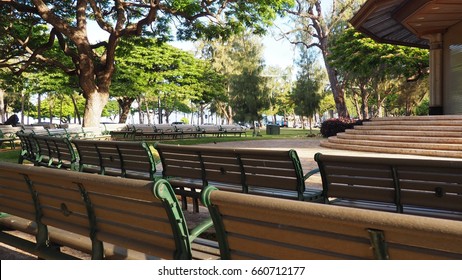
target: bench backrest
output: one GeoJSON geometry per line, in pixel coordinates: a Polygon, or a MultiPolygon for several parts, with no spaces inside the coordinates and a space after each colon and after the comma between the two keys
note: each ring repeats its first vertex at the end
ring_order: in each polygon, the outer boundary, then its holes
{"type": "Polygon", "coordinates": [[[47,165],[51,167],[62,168],[68,168],[76,171],[77,159],[77,155],[69,139],[65,137],[50,136],[38,135],[31,134],[31,137],[35,139],[39,149],[38,151],[41,161],[46,161],[49,163],[47,165]]]}
{"type": "Polygon", "coordinates": [[[164,179],[154,183],[150,181],[100,176],[93,174],[85,174],[63,170],[44,168],[14,164],[0,163],[0,208],[6,213],[35,221],[38,229],[37,239],[38,249],[47,247],[47,227],[51,226],[88,237],[92,240],[93,248],[92,259],[99,259],[104,257],[104,243],[113,244],[120,248],[124,248],[141,252],[151,256],[169,259],[191,259],[191,252],[188,229],[182,212],[171,188],[164,179]]]}
{"type": "Polygon", "coordinates": [[[287,200],[219,191],[208,187],[202,194],[203,203],[208,207],[214,223],[222,259],[391,259],[462,259],[462,222],[368,210],[287,200]]]}
{"type": "Polygon", "coordinates": [[[443,211],[454,212],[447,215],[462,218],[462,187],[462,161],[421,159],[387,158],[355,157],[349,156],[325,155],[317,153],[314,158],[318,162],[323,184],[323,194],[326,199],[330,197],[385,203],[395,207],[396,212],[447,216],[443,211]]]}
{"type": "Polygon", "coordinates": [[[27,160],[35,164],[38,162],[39,158],[39,150],[38,145],[36,141],[33,137],[33,133],[30,133],[18,132],[17,135],[20,140],[21,150],[18,161],[18,163],[22,164],[24,160],[27,160]]]}
{"type": "Polygon", "coordinates": [[[17,132],[21,131],[21,128],[19,127],[1,127],[0,130],[0,137],[3,138],[15,138],[17,132]]]}
{"type": "Polygon", "coordinates": [[[239,125],[221,125],[221,129],[226,132],[243,132],[247,129],[239,125]]]}
{"type": "Polygon", "coordinates": [[[199,130],[200,130],[204,133],[211,133],[224,132],[221,129],[221,127],[217,125],[198,125],[199,130]]]}
{"type": "Polygon", "coordinates": [[[293,198],[303,200],[303,194],[305,190],[305,184],[301,164],[295,150],[284,151],[278,150],[233,149],[199,146],[181,146],[165,144],[155,144],[161,158],[164,177],[179,177],[202,180],[204,186],[219,183],[226,185],[235,186],[236,190],[246,193],[258,194],[272,196],[289,196],[293,198]]]}
{"type": "Polygon", "coordinates": [[[89,140],[81,139],[74,139],[70,141],[75,145],[78,152],[79,160],[79,170],[83,172],[89,172],[131,178],[144,179],[153,180],[156,169],[155,161],[148,144],[144,142],[110,141],[89,140]]]}

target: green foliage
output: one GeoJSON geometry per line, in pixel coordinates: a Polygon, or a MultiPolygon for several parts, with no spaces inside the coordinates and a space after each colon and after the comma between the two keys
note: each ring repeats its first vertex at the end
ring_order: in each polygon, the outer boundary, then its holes
{"type": "MultiPolygon", "coordinates": [[[[345,30],[330,42],[330,48],[329,63],[337,69],[340,79],[344,81],[345,85],[353,90],[358,88],[363,105],[361,115],[367,118],[368,112],[368,108],[375,103],[376,112],[380,112],[386,98],[394,93],[405,92],[408,96],[411,88],[406,85],[408,80],[412,79],[419,83],[423,82],[427,74],[428,64],[428,50],[378,43],[353,29],[353,27],[345,30]],[[371,105],[369,101],[375,101],[371,105]]],[[[422,91],[414,89],[414,93],[420,95],[417,99],[421,99],[421,95],[422,91]]],[[[408,105],[400,104],[403,108],[408,105]]]]}
{"type": "Polygon", "coordinates": [[[350,129],[354,128],[355,125],[359,125],[363,124],[361,120],[357,121],[352,119],[346,118],[339,118],[335,119],[329,119],[324,121],[321,125],[320,133],[321,133],[323,137],[327,138],[328,137],[334,136],[341,132],[345,132],[346,129],[350,129]]]}
{"type": "MultiPolygon", "coordinates": [[[[204,38],[209,39],[222,37],[227,38],[234,34],[239,34],[248,29],[257,34],[262,34],[275,18],[277,14],[282,14],[284,10],[294,4],[294,0],[217,1],[174,0],[144,1],[72,1],[68,0],[58,1],[2,1],[0,8],[0,67],[6,67],[17,73],[21,73],[29,66],[52,66],[67,73],[78,76],[80,90],[88,102],[85,108],[84,125],[95,125],[109,97],[109,90],[117,59],[116,50],[121,38],[145,35],[163,42],[172,39],[176,30],[176,38],[180,40],[204,38]],[[110,37],[108,41],[95,44],[88,39],[87,24],[91,20],[96,21],[101,29],[109,33],[110,37]],[[30,56],[29,49],[36,54],[30,56]]],[[[189,75],[164,77],[148,80],[151,84],[158,84],[157,90],[170,94],[189,95],[194,100],[196,96],[193,91],[206,95],[199,100],[213,99],[212,85],[216,78],[202,70],[201,77],[208,77],[206,88],[195,85],[191,80],[197,80],[198,72],[192,71],[189,75]],[[179,83],[190,87],[174,94],[175,83],[179,83]],[[165,84],[166,79],[172,82],[165,84]]],[[[119,77],[127,80],[127,84],[131,80],[125,77],[119,77]]],[[[160,63],[161,68],[167,65],[160,63]]],[[[135,85],[131,88],[138,89],[135,85]]]]}
{"type": "Polygon", "coordinates": [[[115,97],[137,97],[142,95],[148,100],[156,100],[161,99],[163,106],[172,110],[185,109],[183,105],[186,100],[198,101],[203,100],[207,102],[222,94],[224,90],[220,75],[211,70],[210,65],[205,61],[197,59],[190,53],[180,50],[165,43],[160,43],[156,40],[135,37],[122,41],[117,50],[117,66],[111,87],[111,95],[115,97]]]}

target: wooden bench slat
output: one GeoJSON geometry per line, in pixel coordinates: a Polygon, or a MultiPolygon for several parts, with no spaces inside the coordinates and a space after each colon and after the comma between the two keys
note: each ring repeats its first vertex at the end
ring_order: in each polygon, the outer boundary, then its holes
{"type": "Polygon", "coordinates": [[[219,191],[212,188],[206,188],[203,193],[203,202],[208,208],[214,220],[218,240],[224,240],[220,244],[223,259],[232,258],[280,259],[289,258],[309,259],[376,258],[407,259],[411,257],[422,259],[436,259],[443,258],[462,259],[462,222],[401,214],[376,211],[313,203],[309,203],[265,197],[252,197],[242,194],[219,191]],[[291,238],[302,239],[304,235],[306,239],[300,245],[291,238]],[[326,240],[332,236],[332,243],[326,240]],[[301,248],[309,248],[305,250],[296,250],[301,248]],[[245,252],[236,256],[239,251],[245,252]],[[264,228],[268,224],[268,231],[264,228]],[[318,253],[315,257],[312,252],[318,253]]]}
{"type": "MultiPolygon", "coordinates": [[[[415,193],[407,193],[403,191],[401,197],[401,203],[404,205],[408,205],[418,207],[434,209],[453,211],[457,212],[462,212],[462,198],[458,195],[446,195],[442,197],[437,197],[433,194],[415,193]]],[[[462,214],[460,213],[459,214],[462,220],[462,214]]]]}
{"type": "Polygon", "coordinates": [[[394,189],[388,188],[378,188],[363,186],[354,186],[348,185],[332,184],[329,192],[329,196],[339,198],[353,199],[356,198],[359,200],[371,200],[384,202],[395,203],[394,189]]]}
{"type": "Polygon", "coordinates": [[[274,188],[284,190],[296,190],[298,181],[297,182],[297,178],[281,177],[271,176],[273,177],[266,176],[262,176],[259,174],[246,174],[246,181],[249,186],[258,187],[258,186],[268,188],[274,188]]]}
{"type": "MultiPolygon", "coordinates": [[[[257,243],[261,243],[266,247],[266,243],[274,244],[275,247],[280,243],[282,247],[292,247],[302,251],[323,252],[328,252],[333,255],[342,256],[346,258],[370,258],[372,254],[368,249],[370,245],[368,233],[360,227],[356,228],[356,232],[350,231],[347,236],[340,233],[334,234],[320,230],[316,230],[316,225],[309,228],[303,227],[289,227],[279,228],[277,224],[271,223],[264,223],[252,221],[241,221],[231,218],[227,218],[224,225],[229,235],[230,242],[235,238],[243,240],[252,240],[257,243]],[[341,246],[347,241],[349,246],[341,246]],[[251,236],[247,235],[248,230],[252,232],[251,236]],[[367,252],[367,254],[359,255],[362,252],[367,252]]],[[[252,252],[260,252],[258,245],[248,246],[244,242],[232,245],[234,250],[252,252]]],[[[269,248],[269,250],[278,250],[275,248],[269,248]]]]}

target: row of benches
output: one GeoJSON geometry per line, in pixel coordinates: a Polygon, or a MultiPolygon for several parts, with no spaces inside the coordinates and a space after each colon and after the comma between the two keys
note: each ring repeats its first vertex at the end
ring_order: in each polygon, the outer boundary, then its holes
{"type": "Polygon", "coordinates": [[[71,138],[79,138],[102,139],[111,139],[110,131],[105,129],[113,129],[114,132],[122,127],[114,124],[111,127],[108,123],[103,126],[95,127],[83,127],[79,125],[68,125],[58,128],[54,126],[52,127],[39,126],[29,125],[25,125],[14,127],[11,125],[0,125],[0,146],[4,143],[9,143],[9,146],[13,149],[15,149],[17,141],[18,143],[20,139],[18,139],[17,134],[18,132],[29,133],[40,135],[58,136],[62,137],[71,138]]]}
{"type": "Polygon", "coordinates": [[[57,137],[32,134],[17,133],[21,140],[21,152],[18,162],[22,163],[26,160],[32,162],[34,165],[75,170],[83,172],[139,179],[154,180],[154,176],[156,171],[156,162],[148,144],[141,142],[111,141],[106,141],[87,139],[69,139],[65,137],[57,137]]]}
{"type": "Polygon", "coordinates": [[[180,125],[167,124],[147,125],[139,124],[137,125],[128,125],[125,129],[111,132],[112,137],[116,139],[130,139],[134,140],[139,139],[173,139],[189,137],[198,137],[210,135],[212,136],[219,137],[227,135],[240,136],[246,136],[247,129],[239,125],[195,125],[179,124],[180,125]]]}
{"type": "Polygon", "coordinates": [[[47,259],[71,259],[76,256],[67,254],[59,247],[66,246],[89,253],[92,259],[190,259],[194,258],[249,259],[462,259],[462,222],[425,217],[287,200],[222,191],[207,186],[202,192],[202,201],[208,207],[211,217],[190,231],[172,188],[166,180],[151,181],[111,177],[6,163],[0,163],[0,208],[5,213],[0,219],[1,225],[35,235],[35,241],[24,239],[8,230],[0,231],[0,241],[47,259]],[[218,242],[207,242],[219,250],[204,254],[198,235],[213,225],[216,232],[218,242]]]}
{"type": "Polygon", "coordinates": [[[339,205],[462,220],[462,161],[440,160],[381,158],[324,155],[318,154],[314,157],[320,167],[305,173],[302,168],[300,160],[295,150],[271,150],[219,148],[207,146],[184,146],[156,143],[153,150],[144,142],[84,140],[21,134],[22,151],[19,163],[26,159],[37,165],[56,167],[114,176],[152,180],[161,177],[169,180],[171,184],[182,198],[183,208],[187,209],[187,198],[192,198],[194,212],[198,212],[200,191],[205,187],[211,185],[227,191],[298,200],[321,202],[339,205]],[[306,187],[306,181],[320,170],[323,190],[306,187]],[[162,174],[157,168],[153,152],[158,154],[162,167],[162,174]]]}
{"type": "Polygon", "coordinates": [[[194,211],[198,211],[199,192],[203,187],[212,184],[227,190],[300,200],[314,200],[319,199],[320,190],[306,190],[305,182],[316,170],[304,174],[296,150],[282,151],[272,151],[241,149],[227,149],[206,147],[182,146],[162,144],[156,144],[152,152],[148,144],[142,141],[107,141],[74,139],[18,133],[21,140],[22,149],[18,163],[28,160],[36,165],[68,169],[114,176],[152,180],[158,177],[168,178],[178,194],[182,196],[183,208],[187,208],[187,197],[193,198],[194,211]],[[158,172],[153,152],[158,153],[162,166],[162,173],[158,172]]]}

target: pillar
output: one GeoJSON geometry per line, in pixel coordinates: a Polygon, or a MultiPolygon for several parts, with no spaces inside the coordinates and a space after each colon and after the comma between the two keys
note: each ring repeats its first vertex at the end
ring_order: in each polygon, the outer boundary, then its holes
{"type": "Polygon", "coordinates": [[[442,33],[433,33],[422,37],[429,40],[430,50],[430,96],[429,115],[440,115],[444,114],[443,103],[443,82],[444,84],[443,75],[443,70],[444,66],[443,61],[443,37],[442,33]]]}

